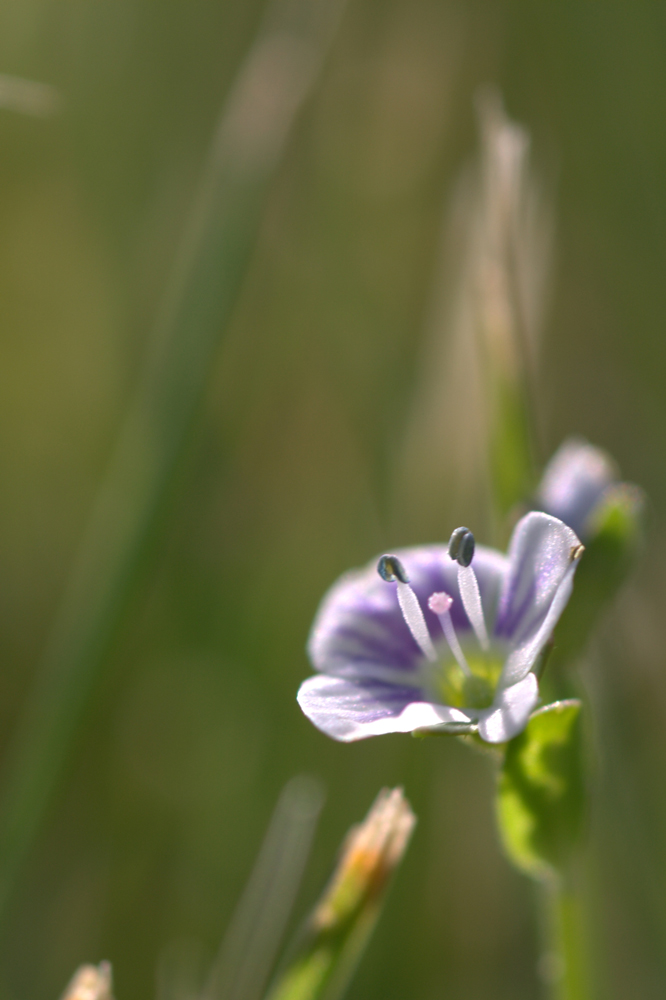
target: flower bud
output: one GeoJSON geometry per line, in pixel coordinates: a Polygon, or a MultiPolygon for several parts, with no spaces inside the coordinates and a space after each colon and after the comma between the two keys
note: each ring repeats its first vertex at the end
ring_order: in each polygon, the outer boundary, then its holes
{"type": "Polygon", "coordinates": [[[364,822],[350,830],[342,847],[341,857],[329,883],[307,924],[305,938],[296,957],[279,978],[268,996],[269,1000],[314,1000],[325,995],[341,996],[379,916],[390,877],[402,858],[410,839],[416,819],[400,788],[380,791],[364,822]]]}
{"type": "Polygon", "coordinates": [[[591,519],[609,487],[618,480],[618,469],[612,458],[604,451],[590,444],[582,438],[570,438],[561,445],[546,467],[537,491],[536,502],[538,508],[564,521],[585,541],[589,536],[592,529],[591,519]]]}
{"type": "Polygon", "coordinates": [[[330,927],[354,915],[359,908],[377,899],[403,855],[413,831],[416,819],[400,787],[392,790],[384,789],[378,795],[365,820],[350,830],[344,843],[341,856],[328,888],[313,915],[313,924],[318,928],[330,927]]]}
{"type": "Polygon", "coordinates": [[[82,966],[77,970],[62,996],[62,1000],[113,1000],[112,993],[112,976],[110,963],[102,962],[98,966],[86,965],[82,966]]]}
{"type": "Polygon", "coordinates": [[[612,598],[630,570],[641,547],[644,495],[638,487],[618,481],[618,469],[609,454],[581,439],[570,439],[560,447],[546,468],[537,493],[537,504],[545,511],[561,519],[577,532],[586,546],[571,599],[556,629],[552,665],[572,659],[581,652],[601,610],[612,598]]]}

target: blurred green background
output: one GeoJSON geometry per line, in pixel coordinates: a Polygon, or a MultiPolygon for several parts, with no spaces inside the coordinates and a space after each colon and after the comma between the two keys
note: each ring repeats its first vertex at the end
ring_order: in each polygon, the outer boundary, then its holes
{"type": "MultiPolygon", "coordinates": [[[[50,810],[11,899],[0,946],[0,996],[15,1000],[56,998],[80,961],[112,959],[118,1000],[154,996],[161,968],[206,967],[231,916],[282,785],[296,772],[321,776],[328,796],[295,918],[316,898],[345,829],[364,814],[381,785],[403,783],[420,823],[380,925],[349,995],[354,998],[533,998],[540,993],[532,889],[501,857],[493,828],[491,768],[456,742],[393,736],[344,747],[324,738],[301,716],[294,699],[309,669],[303,647],[319,598],[340,572],[398,545],[443,539],[476,508],[445,455],[458,427],[437,427],[422,475],[411,474],[406,430],[418,405],[441,274],[439,245],[452,189],[477,146],[474,98],[480,84],[498,84],[509,114],[532,133],[534,160],[555,202],[557,245],[542,355],[539,401],[547,452],[574,431],[608,448],[651,499],[649,544],[638,573],[608,615],[584,671],[595,750],[595,787],[586,868],[588,907],[604,997],[663,997],[666,970],[666,673],[663,669],[666,517],[666,8],[656,3],[349,0],[325,68],[296,125],[269,192],[255,248],[152,550],[146,554],[137,588],[97,679],[50,810]]],[[[0,108],[0,645],[0,741],[7,746],[26,700],[85,525],[134,388],[221,103],[260,23],[262,4],[205,0],[4,0],[0,5],[0,71],[55,85],[63,100],[60,112],[44,119],[0,108]]]]}

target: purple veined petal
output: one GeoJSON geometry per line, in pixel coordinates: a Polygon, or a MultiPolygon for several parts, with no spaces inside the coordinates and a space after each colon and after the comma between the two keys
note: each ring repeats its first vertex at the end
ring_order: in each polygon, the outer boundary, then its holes
{"type": "Polygon", "coordinates": [[[531,512],[520,521],[514,530],[509,551],[509,569],[501,595],[495,634],[506,640],[510,648],[500,683],[503,689],[521,680],[530,671],[542,648],[548,640],[571,593],[573,577],[578,561],[574,556],[580,545],[579,539],[571,529],[555,518],[539,512],[531,512]]]}
{"type": "Polygon", "coordinates": [[[395,685],[369,680],[360,681],[320,674],[307,679],[300,687],[297,700],[305,715],[326,735],[343,742],[351,742],[377,735],[411,732],[415,730],[441,726],[445,724],[466,724],[472,721],[471,716],[463,710],[428,702],[422,690],[414,687],[395,685]]]}
{"type": "MultiPolygon", "coordinates": [[[[431,632],[439,636],[441,627],[436,614],[428,609],[428,599],[432,593],[445,591],[453,600],[450,610],[451,619],[457,632],[462,635],[470,635],[473,631],[462,602],[459,587],[459,565],[449,557],[447,546],[433,546],[405,550],[403,561],[410,575],[410,581],[424,610],[424,614],[431,632]]],[[[500,593],[509,565],[507,557],[497,550],[477,544],[472,564],[478,584],[485,621],[491,627],[495,620],[500,593]]]]}
{"type": "MultiPolygon", "coordinates": [[[[365,665],[382,666],[410,673],[418,669],[423,657],[404,620],[398,603],[395,584],[387,583],[378,576],[376,558],[366,568],[344,575],[325,596],[317,614],[308,643],[308,652],[315,669],[329,673],[338,673],[351,665],[360,673],[365,665]]],[[[437,616],[428,608],[427,600],[432,593],[444,591],[452,596],[451,616],[459,635],[469,634],[471,629],[460,598],[457,579],[457,564],[451,560],[445,546],[433,545],[400,550],[395,553],[403,563],[421,607],[431,635],[437,640],[442,633],[437,616]]],[[[506,557],[492,549],[477,546],[473,564],[478,581],[486,620],[490,625],[494,620],[500,591],[508,565],[506,557]]]]}
{"type": "Polygon", "coordinates": [[[421,653],[404,620],[398,603],[395,585],[386,583],[379,576],[374,562],[364,569],[347,573],[336,582],[323,599],[316,616],[308,642],[308,653],[315,669],[327,672],[338,672],[350,666],[360,666],[364,663],[378,665],[407,672],[415,670],[421,658],[421,653]]]}
{"type": "Polygon", "coordinates": [[[572,438],[563,443],[547,465],[538,489],[536,500],[541,509],[565,522],[580,536],[584,537],[588,518],[601,500],[605,491],[618,477],[618,470],[613,461],[607,453],[582,439],[572,438]]]}
{"type": "Polygon", "coordinates": [[[529,673],[523,679],[512,685],[499,690],[491,708],[477,711],[479,736],[485,741],[491,743],[501,743],[511,739],[524,729],[538,700],[538,683],[534,673],[529,673]]]}
{"type": "Polygon", "coordinates": [[[573,587],[573,579],[577,564],[578,559],[570,565],[557,589],[547,613],[541,624],[531,638],[525,641],[510,652],[503,669],[501,684],[513,683],[517,679],[526,675],[532,668],[542,650],[550,638],[557,623],[570,597],[573,587]]]}

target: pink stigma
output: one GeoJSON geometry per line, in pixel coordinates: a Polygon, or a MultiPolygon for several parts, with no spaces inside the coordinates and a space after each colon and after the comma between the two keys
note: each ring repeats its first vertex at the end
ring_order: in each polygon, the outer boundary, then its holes
{"type": "Polygon", "coordinates": [[[445,592],[436,592],[431,595],[428,600],[428,606],[434,613],[439,615],[446,614],[450,609],[453,602],[453,598],[445,592]]]}

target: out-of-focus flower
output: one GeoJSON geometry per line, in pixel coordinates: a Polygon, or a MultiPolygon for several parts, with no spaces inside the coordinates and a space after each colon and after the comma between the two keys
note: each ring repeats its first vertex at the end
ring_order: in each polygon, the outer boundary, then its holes
{"type": "Polygon", "coordinates": [[[578,437],[566,440],[552,457],[545,470],[536,495],[536,504],[539,508],[565,522],[584,540],[589,536],[593,515],[612,486],[617,485],[619,473],[615,462],[606,452],[578,437]]]}
{"type": "Polygon", "coordinates": [[[481,545],[475,549],[473,536],[466,528],[454,531],[449,548],[437,545],[408,549],[379,560],[379,576],[375,564],[343,576],[324,598],[311,633],[308,650],[318,674],[304,681],[297,699],[304,712],[319,729],[336,740],[352,741],[389,732],[476,732],[488,743],[502,743],[522,731],[539,698],[535,668],[571,593],[574,573],[583,549],[576,534],[561,521],[544,513],[530,512],[516,525],[507,555],[481,545]]]}
{"type": "Polygon", "coordinates": [[[576,592],[557,627],[553,666],[572,660],[583,650],[600,613],[609,602],[633,566],[641,547],[645,498],[642,490],[633,484],[621,482],[616,464],[606,452],[579,438],[571,438],[563,443],[547,466],[533,501],[534,506],[561,519],[581,537],[588,549],[577,580],[576,592]]]}
{"type": "Polygon", "coordinates": [[[112,982],[111,965],[107,962],[102,962],[98,966],[86,965],[82,966],[77,970],[62,996],[61,1000],[113,1000],[112,993],[112,982]]]}

